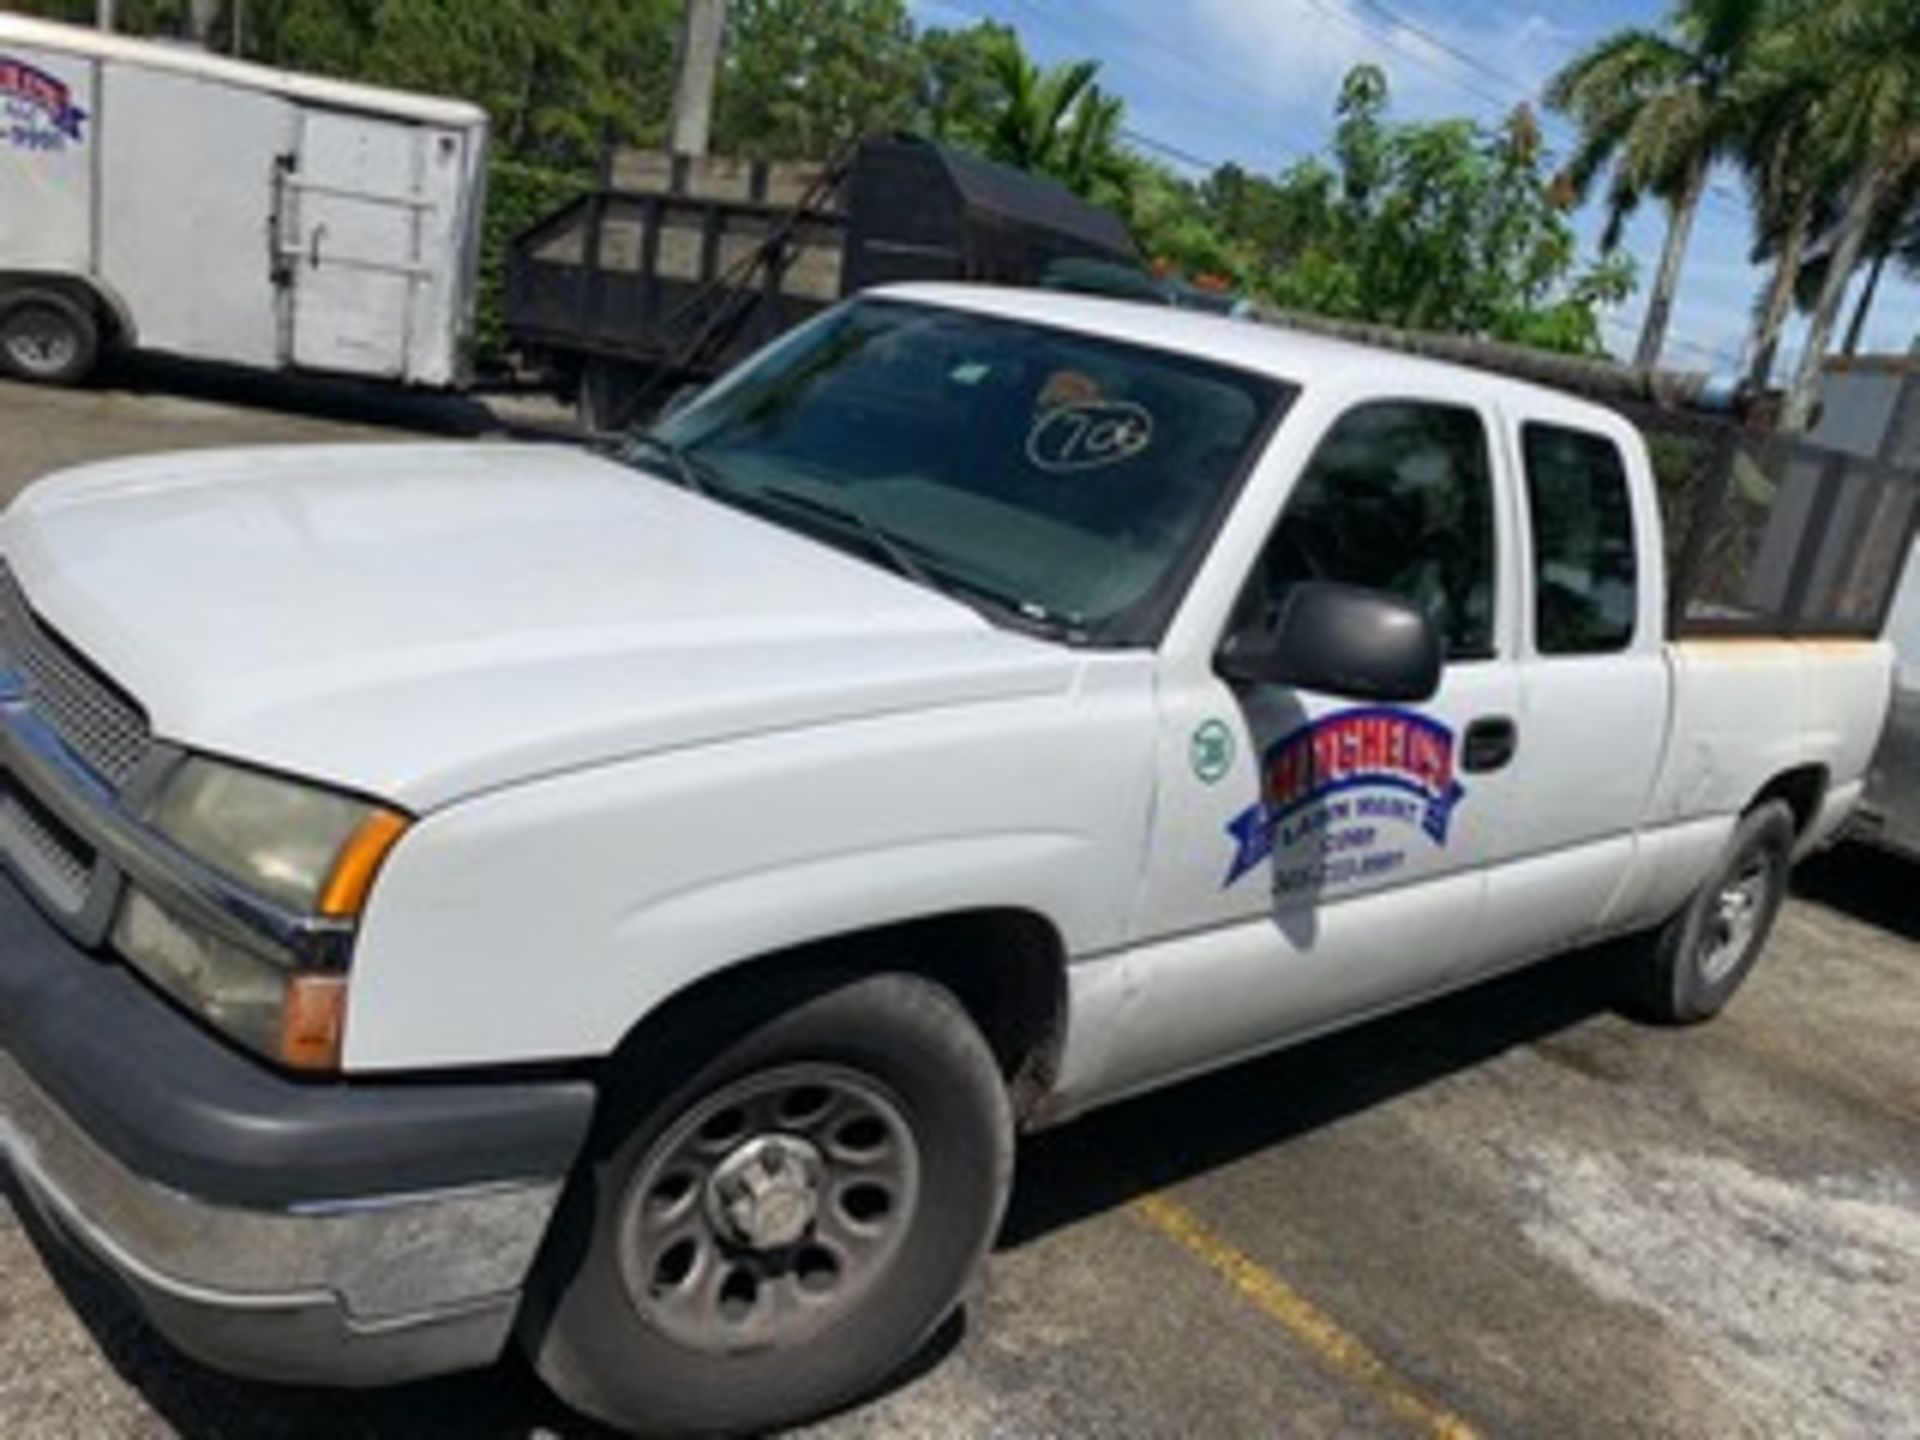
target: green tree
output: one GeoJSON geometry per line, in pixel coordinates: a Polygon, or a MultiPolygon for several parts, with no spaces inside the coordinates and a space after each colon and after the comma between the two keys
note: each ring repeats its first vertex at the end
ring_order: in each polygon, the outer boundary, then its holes
{"type": "Polygon", "coordinates": [[[1744,113],[1735,155],[1744,175],[1755,220],[1754,261],[1771,261],[1772,269],[1756,307],[1747,383],[1763,389],[1769,382],[1785,323],[1800,289],[1810,241],[1831,222],[1839,179],[1830,157],[1821,154],[1813,125],[1824,88],[1799,63],[1786,61],[1790,38],[1782,25],[1764,41],[1754,63],[1735,89],[1744,113]]]}
{"type": "Polygon", "coordinates": [[[1889,191],[1873,221],[1865,249],[1865,279],[1840,349],[1847,356],[1857,355],[1886,270],[1890,263],[1912,272],[1920,262],[1920,165],[1915,165],[1895,188],[1889,191]]]}
{"type": "Polygon", "coordinates": [[[1013,30],[997,22],[983,21],[962,29],[928,29],[917,40],[919,54],[914,124],[935,139],[983,147],[1003,96],[994,58],[1007,46],[1019,44],[1013,30]]]}
{"type": "Polygon", "coordinates": [[[1524,106],[1493,129],[1462,120],[1399,124],[1389,119],[1386,77],[1374,67],[1358,67],[1343,84],[1330,162],[1314,157],[1297,163],[1272,183],[1254,186],[1240,176],[1214,177],[1212,204],[1253,219],[1265,293],[1284,307],[1402,327],[1484,336],[1591,354],[1600,350],[1597,309],[1623,299],[1633,284],[1631,265],[1618,256],[1581,269],[1574,234],[1556,195],[1537,120],[1524,106]]]}
{"type": "MultiPolygon", "coordinates": [[[[116,9],[118,27],[134,35],[177,37],[185,36],[190,18],[190,0],[119,0],[116,9]]],[[[6,8],[40,18],[91,26],[96,20],[98,0],[10,0],[6,8]]]]}
{"type": "Polygon", "coordinates": [[[1101,200],[1123,197],[1133,173],[1123,155],[1119,139],[1125,110],[1119,98],[1104,93],[1095,82],[1099,68],[1097,61],[1078,61],[1047,69],[1034,63],[1010,34],[990,49],[991,69],[999,88],[996,113],[983,138],[986,154],[1007,164],[1054,175],[1079,192],[1101,200]]]}
{"type": "Polygon", "coordinates": [[[1582,136],[1565,172],[1572,191],[1583,199],[1601,174],[1610,170],[1608,248],[1617,242],[1626,219],[1648,195],[1668,207],[1667,234],[1634,361],[1643,368],[1657,364],[1664,344],[1692,226],[1713,164],[1735,151],[1745,113],[1735,99],[1735,86],[1774,14],[1769,0],[1681,0],[1667,32],[1630,28],[1603,40],[1571,61],[1547,84],[1547,104],[1573,118],[1582,136]]]}
{"type": "Polygon", "coordinates": [[[913,26],[903,0],[732,0],[716,113],[716,149],[770,157],[835,159],[864,137],[902,127],[912,120],[919,69],[913,26]]]}
{"type": "MultiPolygon", "coordinates": [[[[243,57],[302,71],[467,98],[486,107],[494,121],[498,149],[509,159],[571,170],[591,169],[606,142],[647,143],[659,140],[667,113],[680,0],[246,0],[243,57]]],[[[119,0],[118,25],[131,35],[183,36],[191,16],[189,0],[119,0]]],[[[93,20],[94,0],[23,0],[30,12],[81,23],[93,20]]],[[[217,49],[231,50],[234,7],[229,2],[211,37],[217,49]]]]}
{"type": "Polygon", "coordinates": [[[1810,318],[1808,337],[1781,417],[1784,430],[1803,430],[1811,419],[1817,386],[1849,281],[1866,250],[1875,226],[1920,166],[1920,7],[1907,0],[1830,0],[1798,21],[1794,54],[1824,89],[1813,128],[1821,151],[1842,158],[1846,168],[1845,201],[1834,237],[1832,254],[1810,318]]]}

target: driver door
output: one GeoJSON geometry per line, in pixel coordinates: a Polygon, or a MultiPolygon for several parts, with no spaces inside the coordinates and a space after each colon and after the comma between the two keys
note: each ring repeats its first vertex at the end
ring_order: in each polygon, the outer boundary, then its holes
{"type": "Polygon", "coordinates": [[[1335,580],[1388,591],[1428,608],[1446,638],[1447,660],[1438,693],[1417,705],[1374,705],[1283,686],[1230,686],[1207,667],[1189,676],[1163,658],[1158,813],[1138,907],[1142,1033],[1128,1041],[1139,1082],[1256,1051],[1439,987],[1474,955],[1487,877],[1509,806],[1518,684],[1512,621],[1512,523],[1494,480],[1491,418],[1471,402],[1412,398],[1361,403],[1327,422],[1244,584],[1228,631],[1258,615],[1301,579],[1335,580]]]}

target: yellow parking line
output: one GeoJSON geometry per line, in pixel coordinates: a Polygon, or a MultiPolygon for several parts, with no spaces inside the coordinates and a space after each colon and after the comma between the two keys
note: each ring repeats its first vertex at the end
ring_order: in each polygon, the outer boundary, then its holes
{"type": "Polygon", "coordinates": [[[1163,1195],[1149,1194],[1135,1201],[1131,1208],[1139,1219],[1201,1261],[1337,1373],[1361,1386],[1411,1429],[1440,1440],[1478,1440],[1478,1432],[1464,1420],[1424,1396],[1394,1372],[1368,1346],[1280,1278],[1214,1232],[1186,1207],[1163,1195]]]}

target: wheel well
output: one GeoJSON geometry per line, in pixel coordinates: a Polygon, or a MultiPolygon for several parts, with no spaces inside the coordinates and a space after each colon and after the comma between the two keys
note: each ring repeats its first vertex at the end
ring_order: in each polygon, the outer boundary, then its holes
{"type": "Polygon", "coordinates": [[[1748,807],[1749,811],[1772,800],[1783,800],[1793,813],[1796,835],[1805,835],[1816,819],[1828,785],[1828,773],[1823,766],[1809,765],[1785,772],[1775,777],[1761,790],[1748,807]]]}
{"type": "Polygon", "coordinates": [[[87,310],[96,319],[102,343],[118,343],[130,340],[132,331],[129,318],[123,306],[86,278],[73,275],[13,272],[0,274],[0,312],[4,312],[10,298],[17,293],[34,291],[58,294],[87,310]]]}
{"type": "Polygon", "coordinates": [[[998,1059],[1016,1115],[1024,1120],[1051,1088],[1066,1027],[1066,971],[1064,946],[1055,928],[1041,916],[1022,910],[978,910],[943,915],[846,934],[746,960],[703,978],[645,1016],[616,1049],[613,1064],[632,1053],[637,1062],[652,1049],[650,1037],[698,1026],[757,981],[895,971],[921,975],[948,988],[967,1011],[998,1059]]]}

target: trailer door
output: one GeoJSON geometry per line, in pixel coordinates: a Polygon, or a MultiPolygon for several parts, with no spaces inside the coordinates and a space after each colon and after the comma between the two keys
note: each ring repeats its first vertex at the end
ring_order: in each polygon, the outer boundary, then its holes
{"type": "Polygon", "coordinates": [[[303,112],[297,160],[287,176],[283,247],[291,291],[291,360],[300,367],[397,379],[439,382],[451,378],[433,356],[443,346],[445,295],[458,262],[455,218],[464,166],[458,162],[465,138],[457,133],[369,116],[310,109],[303,112]]]}

